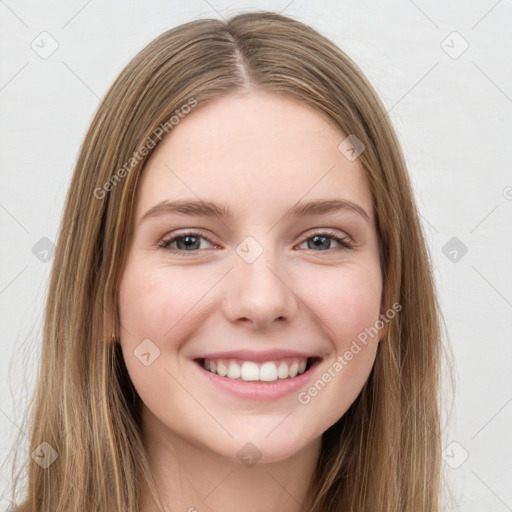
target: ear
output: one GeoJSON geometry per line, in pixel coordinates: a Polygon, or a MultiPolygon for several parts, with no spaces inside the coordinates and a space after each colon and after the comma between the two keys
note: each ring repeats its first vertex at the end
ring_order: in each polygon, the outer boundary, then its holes
{"type": "MultiPolygon", "coordinates": [[[[382,329],[379,329],[378,339],[381,340],[387,335],[389,326],[389,320],[382,320],[383,325],[382,329]]],[[[380,318],[386,318],[385,316],[381,314],[380,318]]]]}

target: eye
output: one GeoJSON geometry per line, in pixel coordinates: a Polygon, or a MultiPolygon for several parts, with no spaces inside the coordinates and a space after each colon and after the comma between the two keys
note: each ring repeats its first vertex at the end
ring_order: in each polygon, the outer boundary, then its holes
{"type": "MultiPolygon", "coordinates": [[[[214,247],[218,247],[207,239],[204,233],[199,231],[189,231],[161,241],[159,244],[160,247],[174,253],[181,254],[187,253],[192,254],[197,254],[201,248],[201,239],[205,240],[214,247]],[[177,247],[170,247],[175,243],[177,247]]],[[[348,238],[338,236],[338,232],[328,231],[322,231],[313,234],[301,242],[301,245],[311,240],[312,242],[308,244],[307,249],[316,251],[317,248],[322,252],[332,250],[330,246],[333,240],[341,246],[338,250],[352,248],[353,245],[348,238]]]]}
{"type": "Polygon", "coordinates": [[[313,234],[313,235],[305,239],[301,244],[301,245],[311,240],[312,242],[307,244],[307,249],[313,250],[320,249],[320,252],[327,251],[331,249],[331,244],[330,240],[333,240],[337,243],[341,245],[341,248],[351,249],[353,245],[348,238],[338,236],[338,233],[330,231],[322,231],[313,234]]]}
{"type": "Polygon", "coordinates": [[[165,240],[163,240],[159,243],[159,247],[166,249],[172,252],[181,254],[186,252],[194,254],[197,252],[201,245],[200,240],[202,239],[211,244],[211,242],[206,238],[202,232],[191,232],[193,231],[179,234],[165,240]],[[172,248],[171,245],[177,243],[177,248],[172,248]]]}

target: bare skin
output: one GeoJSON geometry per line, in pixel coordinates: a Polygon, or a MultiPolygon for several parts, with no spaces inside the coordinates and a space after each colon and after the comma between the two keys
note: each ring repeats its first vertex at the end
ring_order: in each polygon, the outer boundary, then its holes
{"type": "MultiPolygon", "coordinates": [[[[345,413],[361,390],[374,364],[378,341],[385,332],[385,327],[345,363],[341,371],[335,364],[361,332],[379,320],[382,283],[376,227],[369,186],[359,162],[347,159],[337,147],[347,137],[307,104],[260,91],[223,97],[191,111],[159,146],[144,170],[138,190],[134,236],[120,287],[121,343],[127,368],[144,405],[143,418],[144,441],[161,500],[168,512],[202,511],[299,512],[308,499],[306,494],[321,450],[321,435],[345,413]],[[205,354],[235,350],[244,349],[262,352],[273,348],[314,354],[320,360],[301,389],[275,399],[244,399],[213,386],[195,359],[205,354]],[[232,218],[168,212],[141,218],[161,201],[200,200],[225,204],[234,213],[232,218]],[[299,201],[342,199],[359,206],[367,216],[352,208],[301,217],[285,217],[285,213],[299,201]],[[145,339],[153,361],[146,366],[134,353],[145,339]],[[307,390],[326,373],[332,376],[316,394],[307,390]],[[163,248],[161,242],[199,230],[201,235],[189,235],[188,246],[181,237],[163,248]],[[253,466],[246,463],[247,457],[258,460],[253,466]],[[259,254],[252,262],[242,256],[259,254]],[[310,401],[297,399],[300,391],[310,401]]],[[[143,512],[158,510],[147,492],[143,498],[143,512]]]]}

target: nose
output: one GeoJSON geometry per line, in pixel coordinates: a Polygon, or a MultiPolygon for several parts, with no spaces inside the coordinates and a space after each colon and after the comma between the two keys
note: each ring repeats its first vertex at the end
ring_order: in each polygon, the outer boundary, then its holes
{"type": "Polygon", "coordinates": [[[254,262],[248,263],[238,256],[233,269],[228,275],[224,282],[225,290],[224,310],[227,317],[232,323],[251,323],[254,329],[268,329],[274,324],[289,321],[298,313],[298,300],[287,272],[284,272],[273,255],[264,251],[254,262]]]}

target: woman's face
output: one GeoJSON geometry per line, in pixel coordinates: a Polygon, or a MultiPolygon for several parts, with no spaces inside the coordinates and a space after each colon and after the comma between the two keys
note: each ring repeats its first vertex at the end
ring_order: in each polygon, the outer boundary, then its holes
{"type": "Polygon", "coordinates": [[[242,461],[247,457],[264,462],[283,460],[315,441],[344,414],[360,392],[372,368],[383,329],[376,335],[374,326],[379,319],[382,282],[376,229],[369,187],[359,161],[338,147],[346,137],[309,106],[295,100],[255,91],[245,95],[230,95],[193,109],[161,143],[146,166],[138,188],[134,234],[120,288],[121,345],[130,377],[144,404],[143,418],[147,431],[171,435],[225,457],[242,461]]]}

